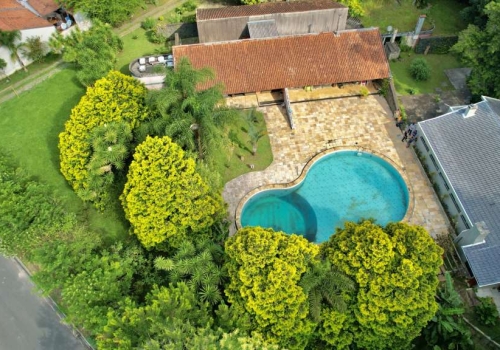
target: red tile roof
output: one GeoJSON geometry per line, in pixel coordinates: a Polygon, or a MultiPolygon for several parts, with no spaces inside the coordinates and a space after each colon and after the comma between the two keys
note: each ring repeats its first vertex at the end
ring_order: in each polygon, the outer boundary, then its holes
{"type": "MultiPolygon", "coordinates": [[[[49,22],[43,18],[37,16],[32,12],[27,9],[15,0],[0,0],[0,30],[9,30],[7,31],[47,27],[52,26],[49,22]]],[[[30,0],[29,3],[33,8],[43,16],[59,8],[59,7],[53,0],[30,0]]]]}
{"type": "Polygon", "coordinates": [[[332,33],[311,34],[273,38],[241,40],[228,42],[212,43],[178,46],[173,47],[174,60],[179,61],[181,57],[188,57],[195,68],[210,67],[215,71],[216,80],[224,84],[226,94],[266,91],[275,89],[300,87],[372,80],[386,78],[390,75],[389,67],[378,28],[344,31],[336,35],[332,33]]]}
{"type": "Polygon", "coordinates": [[[197,9],[197,21],[210,20],[222,18],[239,17],[255,16],[278,13],[304,12],[308,11],[341,8],[347,8],[346,6],[332,1],[333,0],[311,0],[309,1],[283,2],[277,2],[263,3],[254,5],[236,6],[213,8],[197,9]]]}

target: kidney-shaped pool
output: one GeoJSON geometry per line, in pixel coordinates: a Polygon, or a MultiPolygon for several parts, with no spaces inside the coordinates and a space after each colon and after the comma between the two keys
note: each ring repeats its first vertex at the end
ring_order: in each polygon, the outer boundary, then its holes
{"type": "Polygon", "coordinates": [[[404,218],[409,204],[409,196],[406,184],[400,174],[391,164],[379,157],[369,153],[352,151],[338,151],[322,157],[311,166],[303,181],[293,187],[282,189],[265,190],[254,195],[247,200],[241,212],[241,225],[268,227],[291,234],[295,233],[305,236],[309,241],[318,243],[326,241],[334,233],[336,228],[343,227],[345,221],[358,221],[362,219],[375,219],[377,224],[384,225],[390,222],[399,221],[404,218]]]}

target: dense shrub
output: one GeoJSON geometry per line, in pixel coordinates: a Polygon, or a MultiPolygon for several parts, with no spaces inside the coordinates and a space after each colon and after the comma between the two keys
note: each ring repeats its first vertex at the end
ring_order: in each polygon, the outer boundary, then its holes
{"type": "Polygon", "coordinates": [[[156,23],[155,19],[150,17],[149,17],[142,21],[141,23],[141,27],[146,30],[150,30],[153,29],[156,23]]]}
{"type": "Polygon", "coordinates": [[[429,64],[427,62],[424,58],[415,58],[412,62],[409,69],[410,69],[410,73],[413,78],[417,81],[425,81],[429,79],[431,73],[429,64]]]}
{"type": "Polygon", "coordinates": [[[494,326],[498,322],[499,314],[495,304],[491,298],[483,298],[479,297],[480,304],[475,307],[474,310],[481,324],[488,326],[494,326]]]}

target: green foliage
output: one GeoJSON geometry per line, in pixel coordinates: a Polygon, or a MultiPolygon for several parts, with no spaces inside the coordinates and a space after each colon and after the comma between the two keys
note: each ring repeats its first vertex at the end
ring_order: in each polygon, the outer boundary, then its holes
{"type": "Polygon", "coordinates": [[[194,294],[184,282],[166,287],[159,287],[155,286],[147,297],[145,306],[139,306],[129,298],[124,299],[116,310],[109,309],[107,316],[107,323],[97,339],[99,349],[129,349],[133,348],[148,349],[184,349],[189,347],[184,347],[189,340],[196,332],[196,327],[205,327],[210,321],[203,305],[198,304],[194,294]]]}
{"type": "Polygon", "coordinates": [[[310,264],[307,270],[302,277],[299,284],[308,296],[309,308],[309,315],[314,322],[321,322],[321,317],[323,306],[342,312],[346,312],[346,304],[342,296],[342,292],[354,291],[355,287],[353,281],[348,277],[333,267],[328,260],[321,260],[310,264]]]}
{"type": "Polygon", "coordinates": [[[400,51],[403,52],[410,52],[414,49],[412,47],[405,44],[406,43],[402,43],[398,46],[400,47],[400,51]]]}
{"type": "Polygon", "coordinates": [[[42,62],[44,58],[47,53],[47,49],[46,44],[42,41],[40,36],[35,36],[33,37],[28,37],[22,46],[20,50],[24,56],[35,62],[42,62]]]}
{"type": "Polygon", "coordinates": [[[160,270],[168,271],[169,279],[170,283],[176,283],[184,281],[202,303],[207,303],[214,306],[222,301],[224,283],[227,278],[227,273],[223,267],[225,255],[221,246],[213,242],[209,239],[198,239],[195,244],[187,240],[182,242],[174,255],[170,258],[160,257],[156,258],[155,263],[156,268],[160,270]]]}
{"type": "Polygon", "coordinates": [[[145,141],[136,148],[133,161],[130,166],[124,190],[121,199],[127,219],[131,222],[133,232],[146,248],[152,248],[164,242],[172,246],[177,246],[190,235],[198,233],[211,226],[223,212],[221,200],[218,196],[210,194],[210,190],[197,173],[194,160],[186,157],[184,151],[168,137],[158,138],[147,137],[145,141]]]}
{"type": "Polygon", "coordinates": [[[150,17],[147,18],[141,22],[141,28],[145,29],[146,30],[150,30],[154,28],[156,24],[156,20],[154,18],[150,17]]]}
{"type": "Polygon", "coordinates": [[[68,312],[68,321],[79,324],[93,333],[98,332],[106,323],[106,313],[109,308],[116,308],[121,300],[132,293],[134,274],[142,270],[145,262],[140,250],[132,248],[125,249],[118,244],[109,250],[101,251],[101,255],[93,257],[85,262],[84,270],[73,276],[71,281],[66,283],[61,293],[63,302],[68,312]]]}
{"type": "Polygon", "coordinates": [[[7,63],[4,59],[0,58],[0,69],[3,70],[6,68],[7,64],[7,63]]]}
{"type": "Polygon", "coordinates": [[[11,53],[11,58],[17,59],[24,71],[28,71],[27,70],[19,54],[19,50],[21,49],[22,45],[20,42],[22,35],[19,30],[9,31],[4,31],[0,30],[0,46],[5,46],[11,53]]]}
{"type": "Polygon", "coordinates": [[[122,40],[114,33],[109,25],[96,21],[88,31],[83,32],[77,27],[68,35],[63,36],[60,32],[55,32],[51,37],[49,41],[49,45],[52,50],[57,53],[62,52],[64,62],[74,62],[78,69],[77,78],[84,86],[88,86],[93,85],[95,81],[104,76],[113,68],[116,61],[117,52],[122,50],[123,46],[122,40]]]}
{"type": "Polygon", "coordinates": [[[290,349],[300,349],[304,348],[314,327],[314,323],[307,318],[308,312],[307,295],[299,284],[302,275],[306,272],[308,265],[318,254],[318,247],[300,236],[294,235],[289,236],[284,233],[258,227],[242,228],[226,242],[226,251],[229,260],[226,264],[230,278],[230,283],[225,292],[235,311],[243,317],[250,317],[253,330],[263,335],[268,341],[290,349]]]}
{"type": "Polygon", "coordinates": [[[72,110],[70,118],[65,124],[65,129],[59,136],[59,143],[61,166],[61,172],[82,199],[92,201],[98,207],[103,209],[108,199],[109,183],[113,175],[112,171],[123,168],[123,162],[126,157],[128,144],[130,139],[129,132],[138,126],[140,122],[146,118],[148,112],[144,105],[146,90],[143,85],[133,78],[124,75],[113,70],[105,77],[96,82],[95,86],[87,89],[86,94],[72,110]],[[116,144],[118,152],[112,152],[108,154],[115,159],[107,159],[102,153],[116,144]],[[120,122],[120,124],[108,124],[114,122],[120,122]],[[109,165],[105,170],[100,168],[109,165]]]}
{"type": "Polygon", "coordinates": [[[108,23],[115,27],[131,18],[133,14],[140,6],[144,4],[144,0],[66,0],[64,3],[64,7],[78,10],[87,14],[92,19],[101,21],[104,23],[108,23]]]}
{"type": "MultiPolygon", "coordinates": [[[[348,293],[348,309],[346,322],[353,325],[346,327],[357,347],[370,349],[391,348],[406,348],[436,312],[438,307],[434,299],[437,283],[436,271],[442,263],[441,256],[442,250],[422,227],[413,226],[403,223],[390,223],[384,229],[367,220],[358,224],[347,222],[344,229],[339,229],[321,248],[332,264],[354,279],[358,288],[354,293],[348,293]]],[[[339,333],[343,340],[331,339],[334,343],[344,344],[348,336],[339,333]]]]}
{"type": "Polygon", "coordinates": [[[500,3],[496,2],[490,2],[484,9],[487,19],[484,31],[479,26],[469,25],[468,28],[460,33],[458,43],[454,45],[451,51],[459,55],[464,65],[473,69],[468,81],[468,85],[473,95],[485,95],[500,99],[500,57],[498,53],[500,49],[500,37],[498,34],[498,29],[500,25],[500,3]]]}
{"type": "Polygon", "coordinates": [[[414,59],[409,67],[411,76],[417,81],[425,81],[429,79],[431,71],[430,72],[430,67],[426,60],[423,58],[418,57],[414,59]]]}
{"type": "Polygon", "coordinates": [[[471,334],[470,330],[463,320],[462,316],[465,311],[462,299],[459,294],[455,289],[453,285],[453,281],[449,272],[445,272],[445,282],[439,289],[437,296],[439,306],[438,310],[434,316],[429,322],[423,331],[426,341],[429,346],[447,347],[449,349],[467,349],[472,345],[471,334]]]}
{"type": "Polygon", "coordinates": [[[208,69],[195,70],[187,59],[183,58],[176,64],[176,70],[167,70],[165,80],[166,84],[165,88],[150,93],[148,103],[155,116],[152,120],[145,124],[141,131],[141,135],[147,135],[168,136],[185,150],[191,152],[196,152],[199,158],[211,163],[212,157],[223,149],[228,149],[230,142],[227,136],[226,125],[238,116],[238,112],[223,105],[222,88],[219,84],[206,89],[199,89],[198,86],[206,86],[212,83],[213,73],[208,69]]]}
{"type": "Polygon", "coordinates": [[[348,12],[350,17],[362,17],[365,15],[365,11],[362,4],[362,1],[358,0],[340,0],[339,3],[341,3],[345,5],[349,8],[348,12]]]}
{"type": "Polygon", "coordinates": [[[431,54],[448,54],[452,46],[456,44],[458,40],[458,36],[434,36],[427,38],[423,38],[419,39],[415,48],[415,52],[418,54],[423,54],[426,50],[429,45],[430,47],[428,53],[431,54]]]}
{"type": "Polygon", "coordinates": [[[499,318],[499,314],[495,304],[492,298],[484,298],[478,297],[479,301],[480,301],[479,305],[475,306],[474,310],[481,324],[488,326],[495,326],[497,323],[499,318]]]}
{"type": "Polygon", "coordinates": [[[248,126],[247,132],[249,139],[249,141],[252,147],[252,154],[255,156],[257,152],[257,148],[259,140],[267,134],[266,129],[258,127],[258,121],[262,119],[263,117],[262,113],[253,109],[247,114],[245,114],[247,120],[248,126]]]}
{"type": "Polygon", "coordinates": [[[0,153],[0,252],[7,255],[28,256],[32,250],[52,235],[57,235],[58,231],[63,229],[74,221],[74,216],[66,213],[63,204],[56,199],[49,188],[26,175],[23,171],[12,164],[6,156],[0,153]]]}
{"type": "Polygon", "coordinates": [[[125,169],[125,163],[130,151],[130,143],[132,140],[132,134],[129,124],[123,122],[117,122],[107,123],[92,130],[90,138],[92,150],[91,151],[91,157],[87,167],[88,173],[87,181],[88,185],[86,189],[79,192],[82,199],[90,201],[107,196],[115,179],[115,174],[125,169]]]}

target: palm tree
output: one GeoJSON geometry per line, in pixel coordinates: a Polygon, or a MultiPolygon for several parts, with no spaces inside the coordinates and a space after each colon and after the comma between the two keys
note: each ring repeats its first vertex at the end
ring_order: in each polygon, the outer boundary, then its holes
{"type": "Polygon", "coordinates": [[[20,30],[8,31],[4,31],[0,30],[0,46],[4,46],[8,48],[11,53],[11,58],[16,58],[26,72],[28,71],[20,57],[18,50],[22,47],[22,43],[16,43],[21,40],[22,36],[20,30]]]}
{"type": "Polygon", "coordinates": [[[175,283],[185,281],[190,288],[196,293],[200,301],[214,305],[222,301],[222,295],[223,285],[228,277],[223,265],[225,255],[221,246],[207,238],[205,239],[199,239],[194,243],[188,240],[183,241],[173,257],[169,258],[159,257],[155,259],[155,267],[159,270],[169,271],[169,283],[175,283]]]}
{"type": "Polygon", "coordinates": [[[94,129],[91,136],[92,153],[90,161],[88,165],[88,188],[80,193],[83,198],[91,200],[95,199],[113,183],[115,176],[115,172],[125,169],[125,161],[129,154],[132,137],[132,133],[128,124],[120,122],[112,122],[114,123],[105,124],[94,129]]]}
{"type": "Polygon", "coordinates": [[[302,277],[299,284],[308,296],[309,308],[309,315],[315,322],[319,322],[322,309],[324,304],[338,311],[342,312],[346,310],[346,305],[341,293],[343,291],[351,291],[355,289],[355,284],[350,278],[332,266],[328,260],[324,260],[316,263],[311,263],[310,267],[302,277]]]}
{"type": "Polygon", "coordinates": [[[258,121],[258,114],[262,114],[253,109],[245,116],[247,117],[248,129],[247,133],[249,137],[249,141],[252,146],[252,153],[254,157],[257,151],[258,141],[266,135],[266,130],[261,128],[257,128],[256,124],[258,121]]]}
{"type": "Polygon", "coordinates": [[[214,75],[211,70],[206,68],[195,70],[187,59],[183,58],[176,64],[176,69],[167,71],[165,79],[165,88],[152,92],[148,98],[148,105],[153,110],[154,118],[143,125],[140,131],[141,137],[150,134],[161,136],[169,136],[185,150],[195,152],[200,160],[213,157],[222,148],[227,147],[230,143],[225,129],[228,123],[238,116],[238,112],[223,105],[222,86],[213,84],[214,75]],[[205,89],[200,89],[200,86],[211,86],[205,89]]]}

